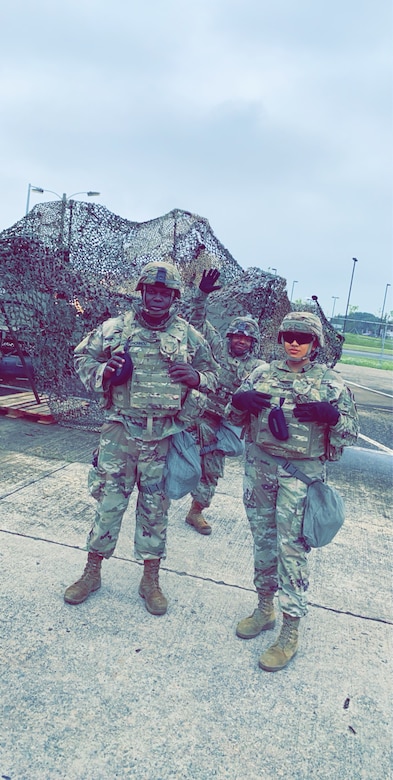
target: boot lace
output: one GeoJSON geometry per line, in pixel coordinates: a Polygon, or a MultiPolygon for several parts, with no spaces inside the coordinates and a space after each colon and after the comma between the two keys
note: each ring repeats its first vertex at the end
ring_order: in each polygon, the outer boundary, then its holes
{"type": "Polygon", "coordinates": [[[90,575],[94,576],[100,573],[101,567],[101,557],[96,559],[89,559],[86,564],[84,571],[82,575],[81,580],[87,579],[90,575]]]}
{"type": "Polygon", "coordinates": [[[295,640],[296,636],[296,631],[295,627],[288,622],[284,622],[279,636],[275,645],[283,649],[286,645],[295,640]]]}
{"type": "Polygon", "coordinates": [[[258,604],[258,610],[263,614],[268,616],[271,612],[273,607],[273,601],[265,598],[260,598],[258,604]]]}

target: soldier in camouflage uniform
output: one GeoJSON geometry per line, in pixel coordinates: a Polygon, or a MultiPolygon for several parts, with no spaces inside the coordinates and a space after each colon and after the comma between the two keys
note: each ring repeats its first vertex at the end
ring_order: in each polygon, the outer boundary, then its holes
{"type": "Polygon", "coordinates": [[[176,299],[180,297],[181,278],[176,267],[171,262],[151,262],[144,267],[136,288],[142,296],[126,314],[108,320],[87,336],[75,349],[75,368],[85,387],[100,397],[105,410],[105,420],[101,434],[97,461],[89,476],[90,491],[98,503],[95,519],[87,540],[88,560],[82,578],[65,590],[66,603],[79,604],[101,585],[100,572],[102,559],[111,557],[115,549],[124,513],[134,486],[138,487],[134,545],[136,557],[144,562],[144,573],[138,590],[149,613],[160,615],[166,613],[167,601],[159,586],[159,566],[166,553],[166,537],[169,503],[163,492],[163,474],[171,434],[188,427],[202,412],[206,404],[207,390],[214,390],[216,368],[209,345],[193,326],[176,314],[176,299]]]}
{"type": "Polygon", "coordinates": [[[244,378],[258,365],[262,362],[258,357],[260,338],[258,323],[249,315],[237,317],[231,322],[224,339],[206,318],[206,304],[209,293],[220,288],[216,284],[220,274],[216,268],[204,272],[197,292],[194,298],[190,320],[202,333],[210,345],[214,357],[219,366],[217,388],[214,394],[208,394],[206,409],[195,427],[200,445],[202,477],[197,487],[192,493],[192,503],[185,522],[202,535],[210,535],[212,530],[202,513],[203,509],[209,507],[213,498],[219,478],[224,477],[225,454],[217,448],[217,431],[225,414],[225,410],[233,394],[239,387],[244,378]]]}
{"type": "Polygon", "coordinates": [[[283,615],[282,629],[277,641],[260,657],[259,666],[266,671],[276,671],[285,667],[297,651],[299,621],[307,612],[307,590],[309,585],[307,555],[309,549],[301,535],[307,485],[292,476],[276,462],[274,456],[280,456],[295,464],[309,477],[324,478],[326,460],[339,459],[343,446],[356,443],[359,428],[356,408],[352,394],[337,372],[313,360],[316,348],[324,342],[321,320],[310,312],[292,312],[285,317],[280,327],[278,341],[284,348],[287,358],[255,369],[233,397],[230,418],[234,423],[247,425],[246,459],[243,498],[254,541],[254,582],[258,596],[258,606],[252,615],[240,621],[236,630],[238,636],[245,639],[252,638],[275,625],[273,597],[278,590],[278,602],[283,615]],[[269,410],[281,403],[287,428],[286,438],[276,439],[277,430],[269,428],[269,410]]]}

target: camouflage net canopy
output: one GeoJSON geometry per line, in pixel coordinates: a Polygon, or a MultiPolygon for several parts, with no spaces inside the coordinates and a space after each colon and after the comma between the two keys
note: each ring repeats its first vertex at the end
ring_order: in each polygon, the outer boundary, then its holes
{"type": "MultiPolygon", "coordinates": [[[[103,321],[128,309],[132,300],[136,296],[135,287],[142,268],[149,261],[162,259],[170,255],[180,272],[184,288],[178,311],[186,317],[203,271],[215,266],[219,270],[222,289],[209,295],[208,316],[213,325],[224,335],[231,319],[237,315],[249,313],[258,321],[261,330],[262,356],[268,359],[277,356],[276,335],[281,319],[291,309],[286,292],[286,280],[255,267],[245,272],[214,234],[207,219],[178,208],[158,218],[142,223],[125,220],[97,204],[70,200],[36,205],[25,218],[0,234],[0,381],[2,362],[20,349],[33,365],[35,391],[47,396],[52,413],[59,422],[96,427],[102,423],[102,412],[86,392],[73,370],[73,349],[85,335],[103,321]]],[[[321,359],[333,366],[340,357],[343,339],[330,325],[321,311],[316,310],[323,320],[326,342],[321,359]]]]}

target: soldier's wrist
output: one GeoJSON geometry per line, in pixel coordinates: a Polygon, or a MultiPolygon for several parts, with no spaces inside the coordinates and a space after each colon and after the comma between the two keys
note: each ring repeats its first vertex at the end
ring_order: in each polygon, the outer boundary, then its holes
{"type": "Polygon", "coordinates": [[[198,385],[194,388],[203,391],[207,388],[207,380],[206,376],[198,371],[197,371],[199,379],[198,385]]]}

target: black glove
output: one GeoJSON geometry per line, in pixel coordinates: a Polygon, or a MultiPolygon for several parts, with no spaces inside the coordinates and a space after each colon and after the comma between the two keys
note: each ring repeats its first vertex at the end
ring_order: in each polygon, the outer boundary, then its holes
{"type": "Polygon", "coordinates": [[[232,405],[237,409],[244,411],[249,411],[251,414],[258,415],[263,409],[270,408],[270,403],[271,395],[254,390],[250,390],[248,391],[238,392],[233,395],[232,400],[232,405]]]}
{"type": "Polygon", "coordinates": [[[199,285],[199,289],[203,292],[207,294],[220,289],[222,287],[216,284],[221,272],[213,268],[208,271],[204,270],[202,276],[202,278],[199,285]]]}
{"type": "Polygon", "coordinates": [[[323,401],[300,404],[295,407],[293,414],[300,422],[309,422],[324,423],[333,426],[338,422],[340,415],[338,411],[331,403],[323,401]]]}
{"type": "Polygon", "coordinates": [[[133,363],[131,357],[127,351],[121,354],[117,353],[117,357],[119,357],[124,360],[124,363],[114,371],[110,379],[110,384],[113,386],[119,386],[126,383],[131,377],[133,372],[133,363]]]}
{"type": "Polygon", "coordinates": [[[173,382],[178,383],[178,382],[183,383],[192,389],[198,387],[200,383],[200,377],[199,373],[192,365],[188,363],[175,362],[170,364],[168,371],[170,377],[173,382]]]}

